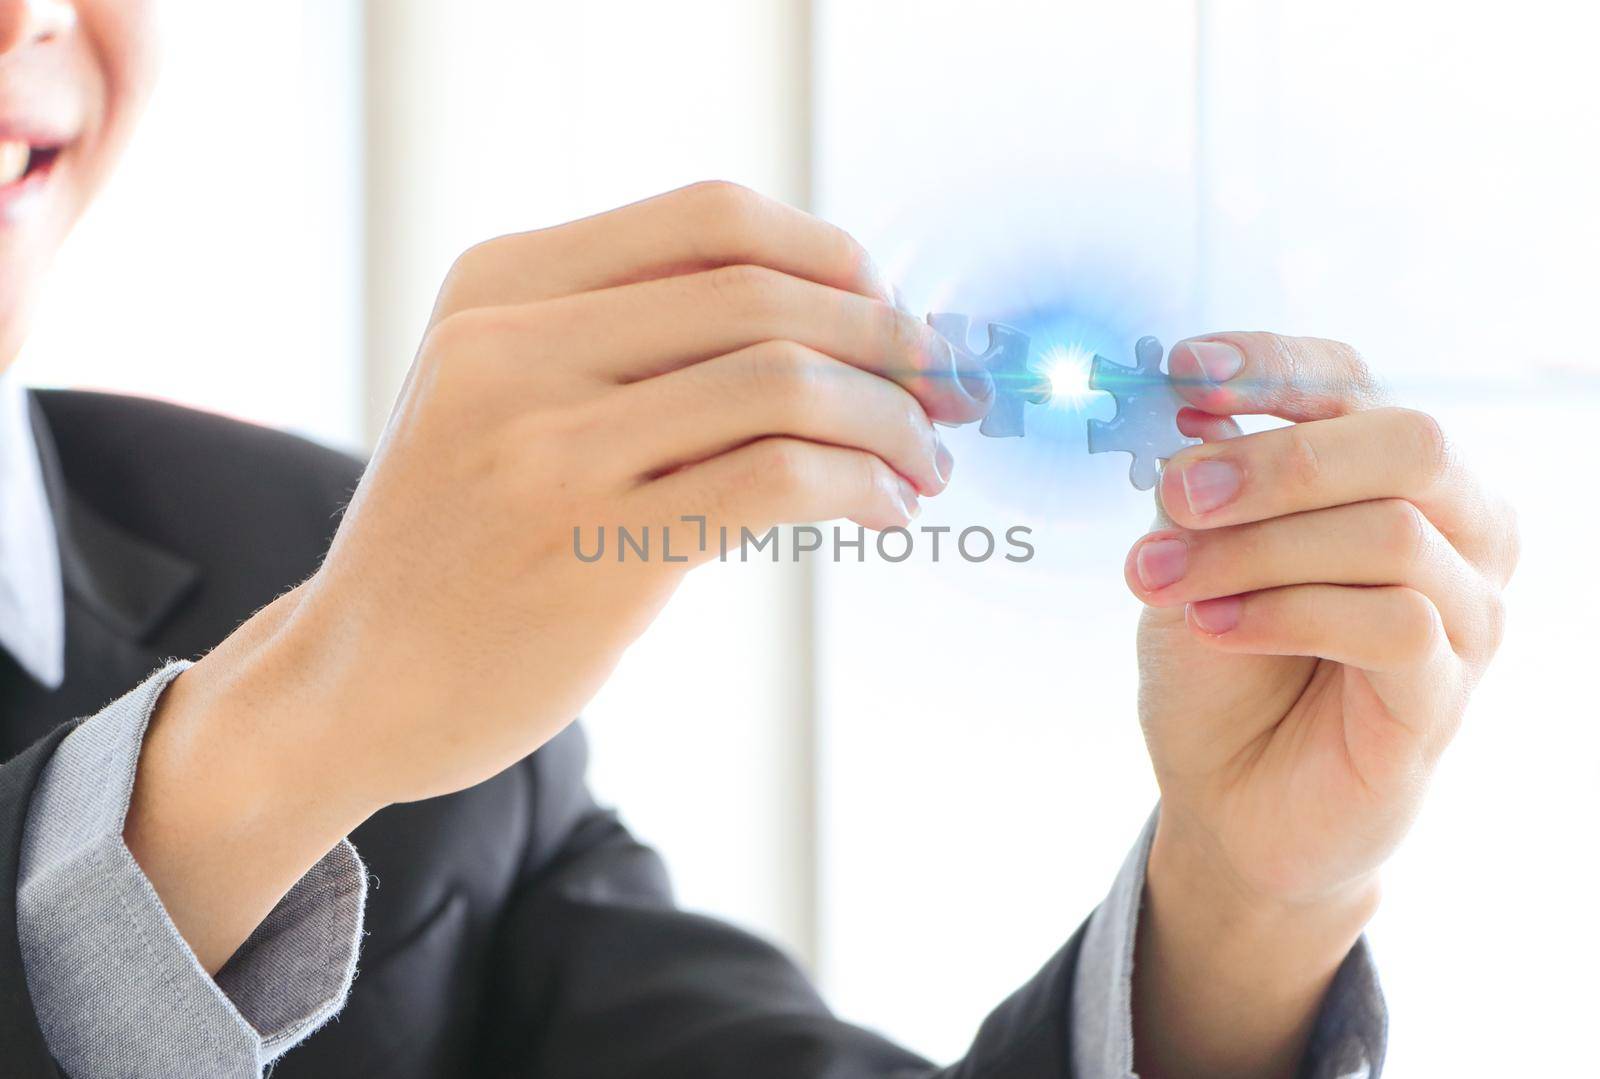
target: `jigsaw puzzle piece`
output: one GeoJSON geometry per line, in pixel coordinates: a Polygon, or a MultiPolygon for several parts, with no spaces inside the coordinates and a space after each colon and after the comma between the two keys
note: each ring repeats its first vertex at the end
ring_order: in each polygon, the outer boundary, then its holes
{"type": "Polygon", "coordinates": [[[988,324],[988,346],[982,355],[975,354],[968,347],[970,320],[967,315],[951,313],[930,313],[927,317],[928,324],[950,343],[962,358],[982,363],[990,372],[995,388],[995,398],[989,412],[980,425],[980,433],[989,437],[1021,437],[1024,433],[1024,404],[1048,401],[1048,386],[1028,365],[1030,337],[1015,328],[999,323],[988,324]]]}
{"type": "Polygon", "coordinates": [[[1159,477],[1159,464],[1187,446],[1199,444],[1200,440],[1186,437],[1177,428],[1176,415],[1185,404],[1161,368],[1164,349],[1157,339],[1146,335],[1135,346],[1136,367],[1129,367],[1095,355],[1089,382],[1090,389],[1111,393],[1117,401],[1117,413],[1111,421],[1088,420],[1088,448],[1091,453],[1119,451],[1131,454],[1130,481],[1138,490],[1152,489],[1159,477]]]}

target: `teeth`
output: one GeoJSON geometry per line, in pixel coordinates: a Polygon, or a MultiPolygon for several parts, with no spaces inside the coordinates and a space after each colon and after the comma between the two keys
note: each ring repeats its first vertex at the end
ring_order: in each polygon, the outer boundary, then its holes
{"type": "Polygon", "coordinates": [[[0,186],[8,185],[21,179],[27,172],[31,158],[31,149],[28,143],[22,141],[0,140],[0,186]]]}

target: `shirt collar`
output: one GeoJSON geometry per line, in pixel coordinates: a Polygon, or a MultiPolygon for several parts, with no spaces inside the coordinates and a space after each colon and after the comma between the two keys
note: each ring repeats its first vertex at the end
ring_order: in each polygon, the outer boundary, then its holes
{"type": "Polygon", "coordinates": [[[23,670],[46,688],[57,689],[63,681],[65,661],[65,610],[60,550],[31,421],[27,391],[12,373],[0,372],[0,647],[11,654],[23,670]]]}

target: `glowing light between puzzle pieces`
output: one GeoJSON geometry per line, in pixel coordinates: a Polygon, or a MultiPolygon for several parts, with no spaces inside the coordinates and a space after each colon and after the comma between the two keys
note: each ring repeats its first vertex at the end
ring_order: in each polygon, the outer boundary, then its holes
{"type": "Polygon", "coordinates": [[[1039,370],[1050,388],[1050,402],[1057,406],[1076,409],[1096,395],[1089,385],[1093,358],[1090,352],[1077,345],[1057,345],[1046,350],[1040,355],[1039,370]]]}

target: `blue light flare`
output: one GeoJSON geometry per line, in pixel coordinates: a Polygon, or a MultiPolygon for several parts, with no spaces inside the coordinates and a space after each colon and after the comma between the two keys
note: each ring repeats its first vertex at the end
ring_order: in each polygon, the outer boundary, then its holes
{"type": "Polygon", "coordinates": [[[933,298],[927,309],[965,311],[972,317],[974,343],[982,343],[986,322],[1003,322],[1030,336],[1030,367],[1051,385],[1050,402],[1025,408],[1026,433],[1022,438],[986,439],[970,428],[947,433],[964,482],[997,512],[1074,531],[1124,520],[1147,520],[1151,502],[1129,485],[1127,455],[1087,453],[1087,420],[1113,418],[1117,407],[1110,395],[1089,389],[1090,368],[1095,355],[1132,365],[1134,342],[1152,332],[1169,344],[1192,327],[1185,290],[1173,288],[1169,267],[1122,267],[1082,249],[1075,256],[1010,257],[999,272],[986,274],[969,267],[964,273],[912,282],[914,294],[933,298]]]}

